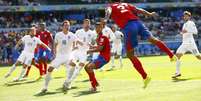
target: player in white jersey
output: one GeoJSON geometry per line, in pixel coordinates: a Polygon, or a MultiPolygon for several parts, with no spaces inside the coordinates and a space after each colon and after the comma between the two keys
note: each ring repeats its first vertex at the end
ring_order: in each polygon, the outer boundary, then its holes
{"type": "Polygon", "coordinates": [[[70,85],[72,81],[76,78],[83,67],[84,67],[88,57],[87,52],[88,49],[89,51],[89,45],[93,43],[96,37],[96,34],[91,30],[90,29],[90,21],[89,19],[85,19],[83,22],[83,28],[76,31],[76,33],[75,33],[77,37],[83,44],[81,47],[81,45],[77,45],[77,50],[76,48],[73,52],[72,59],[71,63],[72,62],[71,66],[74,67],[75,67],[75,69],[71,77],[72,78],[69,78],[66,85],[69,86],[66,88],[70,88],[70,85]]]}
{"type": "MultiPolygon", "coordinates": [[[[102,23],[103,27],[102,34],[108,38],[109,38],[109,39],[111,46],[115,38],[115,36],[111,28],[107,26],[107,22],[105,18],[101,18],[100,21],[102,23]]],[[[103,68],[100,68],[100,71],[103,71],[103,68]]],[[[97,55],[97,53],[93,53],[96,55],[97,55]]],[[[112,50],[112,45],[111,48],[112,50]]]]}
{"type": "Polygon", "coordinates": [[[100,20],[104,27],[102,31],[103,35],[107,37],[108,39],[109,37],[109,41],[112,42],[113,42],[113,41],[115,37],[115,36],[111,28],[106,25],[106,20],[103,18],[100,19],[100,20]]]}
{"type": "Polygon", "coordinates": [[[49,47],[42,42],[36,37],[35,36],[36,32],[36,28],[34,27],[32,27],[29,32],[29,35],[25,35],[21,40],[19,40],[15,48],[17,49],[20,46],[18,45],[24,44],[24,48],[22,52],[17,60],[10,69],[8,73],[5,76],[5,78],[9,77],[14,70],[16,69],[16,65],[20,64],[24,65],[23,66],[22,70],[19,76],[16,80],[17,81],[21,79],[24,75],[25,73],[25,69],[30,66],[31,66],[32,60],[34,57],[34,51],[37,46],[37,45],[41,45],[49,50],[52,50],[49,47]]]}
{"type": "MultiPolygon", "coordinates": [[[[69,66],[70,62],[70,58],[72,51],[73,47],[77,41],[78,41],[76,35],[69,31],[70,27],[70,22],[67,20],[65,20],[62,24],[62,31],[57,33],[55,37],[54,44],[54,51],[53,51],[55,55],[55,57],[51,63],[48,69],[47,73],[45,77],[45,83],[43,88],[40,93],[45,93],[47,90],[49,82],[51,79],[51,73],[52,73],[54,69],[58,69],[61,65],[65,64],[66,66],[67,67],[69,66]]],[[[66,68],[68,69],[67,71],[69,75],[71,72],[72,74],[73,68],[68,68],[66,68]]],[[[68,78],[70,78],[68,74],[66,80],[68,80],[68,78]]]]}
{"type": "Polygon", "coordinates": [[[195,24],[191,19],[191,13],[187,11],[185,11],[183,17],[183,18],[185,22],[182,29],[181,34],[183,38],[182,44],[181,45],[178,49],[176,53],[176,55],[178,58],[177,62],[176,63],[176,72],[174,76],[171,77],[174,78],[181,76],[180,69],[181,62],[180,59],[185,53],[189,51],[190,52],[194,55],[195,55],[197,59],[201,60],[201,56],[196,45],[195,41],[193,37],[193,34],[197,34],[198,32],[195,24]]]}
{"type": "Polygon", "coordinates": [[[114,62],[115,58],[115,56],[118,56],[119,58],[119,64],[122,69],[123,64],[122,63],[122,45],[123,33],[117,30],[117,26],[115,25],[113,25],[112,28],[112,30],[115,36],[112,44],[112,55],[111,60],[112,58],[112,64],[110,70],[114,68],[115,66],[114,62]]]}

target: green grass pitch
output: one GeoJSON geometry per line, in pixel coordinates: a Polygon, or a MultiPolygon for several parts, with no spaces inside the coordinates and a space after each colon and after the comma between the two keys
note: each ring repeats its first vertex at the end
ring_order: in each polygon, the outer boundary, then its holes
{"type": "MultiPolygon", "coordinates": [[[[29,78],[27,80],[19,82],[11,82],[13,78],[17,76],[20,71],[21,67],[19,66],[12,76],[7,79],[3,78],[4,74],[8,71],[8,68],[0,68],[0,101],[201,101],[201,61],[197,60],[194,56],[190,55],[185,55],[182,59],[182,76],[177,80],[171,79],[171,75],[175,73],[175,63],[170,63],[167,56],[141,57],[140,58],[147,72],[152,79],[151,83],[150,83],[146,89],[142,88],[143,84],[142,80],[140,76],[132,66],[132,65],[128,59],[123,60],[124,65],[122,69],[117,69],[113,71],[103,71],[105,72],[96,71],[96,76],[100,84],[99,92],[92,94],[87,92],[90,85],[88,81],[88,77],[83,69],[81,73],[72,85],[72,89],[68,91],[68,94],[63,94],[61,90],[62,85],[65,78],[65,69],[66,68],[62,67],[58,70],[54,71],[53,76],[53,80],[51,80],[48,93],[42,96],[37,96],[37,94],[40,90],[45,80],[35,81],[39,74],[38,70],[33,67],[30,72],[29,78]]],[[[110,67],[110,63],[103,68],[106,69],[110,67]]],[[[115,61],[117,65],[119,61],[115,61]]]]}

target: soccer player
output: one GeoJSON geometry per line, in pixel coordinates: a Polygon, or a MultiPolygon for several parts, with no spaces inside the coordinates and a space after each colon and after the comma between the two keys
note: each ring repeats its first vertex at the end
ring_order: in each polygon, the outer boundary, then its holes
{"type": "Polygon", "coordinates": [[[187,11],[186,10],[183,14],[183,18],[185,22],[183,26],[182,30],[180,34],[182,35],[183,39],[181,46],[179,47],[176,53],[176,55],[178,58],[178,60],[176,62],[176,72],[174,76],[171,77],[174,78],[181,76],[180,69],[181,62],[180,59],[187,51],[191,52],[197,59],[201,60],[201,56],[196,45],[195,41],[193,37],[193,34],[196,34],[197,36],[198,31],[195,24],[191,19],[191,13],[187,11]]]}
{"type": "Polygon", "coordinates": [[[29,35],[25,35],[21,40],[19,40],[15,48],[17,49],[20,46],[18,45],[24,44],[24,48],[22,52],[17,60],[10,69],[8,73],[5,76],[5,78],[9,77],[14,70],[16,69],[16,65],[20,64],[20,62],[23,66],[22,70],[19,76],[16,80],[17,81],[19,80],[24,76],[25,70],[28,66],[31,66],[32,60],[34,56],[34,51],[37,46],[37,45],[41,45],[42,47],[47,48],[50,52],[51,50],[47,45],[40,41],[41,40],[36,37],[35,36],[36,32],[36,28],[34,27],[33,26],[30,30],[29,35]]]}
{"type": "MultiPolygon", "coordinates": [[[[110,27],[107,26],[107,22],[105,18],[101,18],[100,21],[103,26],[102,34],[108,38],[110,42],[111,45],[112,45],[113,42],[115,38],[115,36],[113,32],[110,27]]],[[[103,71],[103,68],[100,68],[100,71],[103,71]]],[[[111,46],[111,47],[112,47],[113,46],[111,46]]],[[[94,52],[94,54],[95,54],[95,53],[94,52]]]]}
{"type": "Polygon", "coordinates": [[[161,41],[153,36],[151,32],[148,29],[142,22],[138,16],[138,14],[142,14],[146,16],[152,17],[158,15],[154,12],[151,12],[151,13],[143,9],[139,8],[136,7],[131,4],[127,3],[121,3],[120,0],[111,0],[113,3],[110,4],[108,8],[107,6],[106,13],[106,19],[109,19],[111,16],[111,18],[121,29],[124,34],[124,38],[126,49],[127,55],[128,57],[131,61],[136,70],[140,73],[144,81],[144,86],[142,87],[146,88],[151,79],[144,70],[142,65],[138,58],[134,54],[135,47],[138,45],[138,41],[137,37],[138,35],[141,36],[142,39],[146,39],[147,40],[153,44],[159,47],[160,49],[168,54],[171,61],[176,61],[177,58],[165,44],[161,41]]]}
{"type": "Polygon", "coordinates": [[[99,69],[109,62],[110,58],[110,44],[109,40],[106,36],[102,35],[102,33],[103,25],[99,22],[96,23],[96,27],[95,29],[98,36],[96,40],[97,44],[97,46],[91,46],[90,50],[87,51],[88,54],[95,52],[99,52],[99,53],[98,57],[90,62],[85,66],[85,70],[87,73],[89,77],[90,83],[91,81],[91,86],[92,86],[90,90],[90,91],[95,92],[96,92],[97,88],[98,84],[99,85],[95,77],[94,71],[92,70],[97,69],[99,69]]]}
{"type": "MultiPolygon", "coordinates": [[[[36,66],[39,70],[40,74],[40,78],[39,76],[38,80],[42,78],[42,76],[46,74],[47,68],[47,61],[50,60],[51,56],[51,52],[45,48],[44,48],[41,46],[39,46],[35,51],[35,57],[32,62],[32,64],[36,66]]],[[[36,32],[36,37],[37,37],[44,43],[48,46],[54,45],[53,44],[53,39],[51,34],[46,28],[46,27],[45,23],[40,23],[38,27],[37,34],[36,32]]],[[[27,77],[29,73],[31,67],[28,67],[26,73],[25,77],[27,77]]]]}
{"type": "Polygon", "coordinates": [[[103,30],[102,31],[103,35],[107,37],[108,39],[109,37],[109,41],[112,43],[115,37],[115,36],[111,28],[107,26],[107,22],[105,18],[101,18],[100,21],[101,22],[103,26],[103,30]]]}
{"type": "Polygon", "coordinates": [[[70,85],[73,80],[79,75],[79,73],[83,67],[84,67],[86,62],[87,62],[88,54],[87,56],[87,51],[89,48],[89,44],[93,44],[91,43],[95,40],[96,34],[91,30],[90,29],[91,23],[89,19],[85,19],[83,22],[83,28],[76,31],[76,33],[75,33],[77,37],[84,45],[80,46],[82,45],[77,45],[77,49],[73,52],[72,61],[70,62],[74,63],[71,66],[72,69],[75,65],[76,66],[74,71],[73,74],[68,74],[71,75],[72,75],[67,82],[69,87],[67,88],[70,88],[70,85]]]}
{"type": "Polygon", "coordinates": [[[119,58],[119,65],[121,69],[123,65],[122,62],[122,45],[123,33],[117,30],[117,26],[116,25],[112,25],[112,27],[111,28],[115,36],[112,44],[112,57],[111,55],[112,64],[111,68],[112,70],[115,66],[114,62],[115,58],[115,56],[116,54],[119,58]]]}
{"type": "MultiPolygon", "coordinates": [[[[45,77],[45,83],[43,88],[40,93],[45,93],[47,91],[49,82],[51,79],[51,73],[52,73],[54,69],[58,69],[62,64],[64,64],[68,67],[70,63],[70,55],[72,52],[73,47],[77,39],[77,37],[73,33],[69,31],[70,27],[70,22],[67,20],[65,20],[62,24],[62,31],[57,33],[55,37],[54,46],[54,51],[53,51],[55,55],[56,55],[54,59],[51,63],[48,69],[47,73],[45,77]]],[[[73,72],[72,68],[68,68],[66,69],[70,69],[67,71],[72,73],[72,70],[73,72]]],[[[66,87],[66,82],[65,81],[63,86],[65,91],[66,87]]],[[[69,76],[68,78],[68,75],[66,80],[68,80],[69,76]]]]}

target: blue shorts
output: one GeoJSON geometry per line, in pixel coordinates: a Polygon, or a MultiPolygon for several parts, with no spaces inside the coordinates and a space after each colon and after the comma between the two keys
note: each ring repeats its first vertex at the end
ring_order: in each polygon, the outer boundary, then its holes
{"type": "Polygon", "coordinates": [[[103,57],[99,55],[96,59],[92,60],[92,63],[94,63],[96,67],[96,69],[98,69],[102,67],[106,64],[108,63],[103,57]]]}
{"type": "Polygon", "coordinates": [[[45,49],[39,48],[38,51],[34,56],[35,61],[38,61],[40,59],[51,60],[52,56],[52,53],[47,49],[45,49]]]}
{"type": "Polygon", "coordinates": [[[138,37],[136,36],[140,36],[142,39],[146,40],[152,36],[152,34],[144,24],[139,20],[132,20],[130,21],[126,24],[126,25],[122,30],[122,31],[124,34],[124,39],[127,52],[128,51],[129,51],[134,48],[138,45],[138,37]]]}

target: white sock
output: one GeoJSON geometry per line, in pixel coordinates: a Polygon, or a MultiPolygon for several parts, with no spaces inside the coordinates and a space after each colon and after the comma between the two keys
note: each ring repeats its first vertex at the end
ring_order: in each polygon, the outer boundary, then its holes
{"type": "Polygon", "coordinates": [[[176,62],[176,74],[180,74],[180,68],[181,62],[182,61],[178,60],[176,62]]]}
{"type": "Polygon", "coordinates": [[[71,78],[70,81],[71,82],[78,76],[80,72],[83,67],[79,66],[78,65],[75,69],[71,78]]]}
{"type": "Polygon", "coordinates": [[[22,68],[21,72],[18,78],[19,79],[21,79],[23,77],[26,70],[25,68],[22,68]]]}
{"type": "Polygon", "coordinates": [[[13,64],[8,73],[10,76],[12,72],[16,69],[16,65],[14,64],[13,64]]]}
{"type": "Polygon", "coordinates": [[[67,72],[67,77],[65,81],[66,83],[70,83],[72,81],[70,81],[72,76],[75,69],[75,67],[70,66],[66,69],[68,69],[67,72]]]}
{"type": "Polygon", "coordinates": [[[114,64],[115,56],[112,56],[111,59],[112,60],[111,63],[112,61],[111,67],[112,67],[116,66],[114,64]]]}
{"type": "Polygon", "coordinates": [[[122,63],[122,57],[121,54],[119,58],[120,66],[124,65],[122,63]]]}
{"type": "Polygon", "coordinates": [[[51,79],[51,72],[47,72],[47,73],[45,77],[44,89],[47,89],[48,87],[49,82],[51,79]]]}

